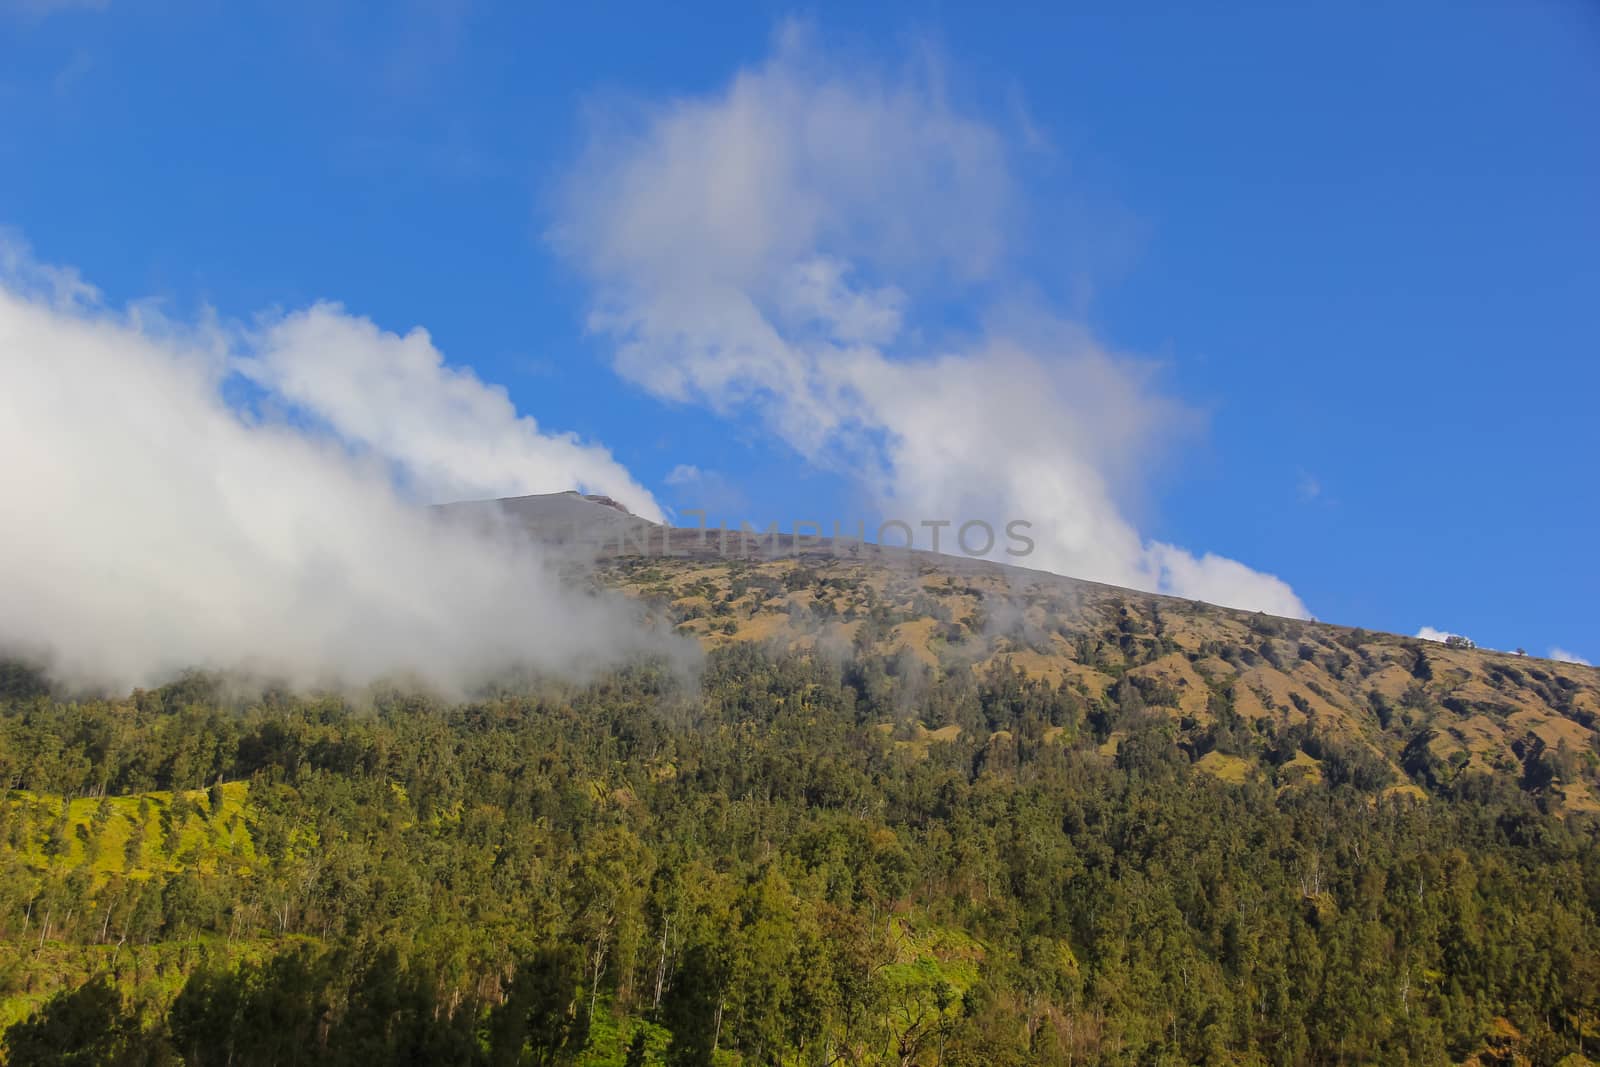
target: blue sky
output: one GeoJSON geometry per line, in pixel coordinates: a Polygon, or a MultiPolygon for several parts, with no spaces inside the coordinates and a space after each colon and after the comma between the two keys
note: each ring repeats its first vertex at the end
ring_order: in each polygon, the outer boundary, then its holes
{"type": "Polygon", "coordinates": [[[397,334],[422,325],[447,360],[505,388],[519,412],[603,446],[663,506],[759,520],[878,516],[909,507],[1012,516],[1084,497],[1137,546],[1113,561],[1070,545],[1057,560],[1152,571],[1151,584],[1199,596],[1223,575],[1181,576],[1212,552],[1281,579],[1317,618],[1409,633],[1430,625],[1495,646],[1600,658],[1600,492],[1600,367],[1600,14],[1584,3],[1239,8],[1227,15],[1104,3],[999,19],[987,7],[707,5],[695,19],[657,5],[376,5],[66,4],[12,0],[0,13],[0,219],[41,261],[71,266],[115,303],[153,299],[175,317],[247,323],[328,300],[397,334]],[[802,162],[712,241],[667,196],[715,183],[739,132],[741,71],[756,133],[802,162]],[[756,328],[778,334],[770,359],[798,359],[804,384],[789,392],[770,364],[707,367],[735,327],[676,343],[687,321],[731,291],[764,310],[756,328]],[[791,316],[793,266],[841,269],[830,295],[894,317],[894,328],[815,327],[791,316]],[[914,129],[898,162],[864,147],[797,146],[829,99],[840,102],[829,131],[914,129]],[[1081,463],[1104,494],[1018,475],[1005,490],[972,486],[992,471],[1071,471],[1081,463]],[[688,285],[638,233],[659,224],[662,248],[686,248],[688,285]],[[782,194],[820,201],[814,226],[791,225],[782,194]],[[737,236],[775,225],[780,235],[748,256],[737,236]],[[651,212],[608,196],[645,183],[651,212]],[[837,399],[849,408],[838,426],[816,427],[837,399]],[[964,396],[991,421],[961,426],[964,396]]]}

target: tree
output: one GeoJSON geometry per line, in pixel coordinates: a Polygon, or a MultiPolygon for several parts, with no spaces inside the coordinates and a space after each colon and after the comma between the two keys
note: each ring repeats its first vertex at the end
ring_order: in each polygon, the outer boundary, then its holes
{"type": "Polygon", "coordinates": [[[491,1013],[489,1025],[491,1062],[498,1067],[526,1064],[549,1065],[573,1061],[586,1043],[590,1019],[584,1006],[585,960],[579,949],[570,945],[542,947],[518,966],[505,1001],[491,1013]]]}
{"type": "Polygon", "coordinates": [[[114,1067],[152,1062],[154,1053],[143,1037],[137,1015],[126,1010],[117,991],[105,977],[99,975],[74,990],[58,993],[32,1016],[11,1026],[4,1034],[7,1063],[37,1067],[114,1067]]]}

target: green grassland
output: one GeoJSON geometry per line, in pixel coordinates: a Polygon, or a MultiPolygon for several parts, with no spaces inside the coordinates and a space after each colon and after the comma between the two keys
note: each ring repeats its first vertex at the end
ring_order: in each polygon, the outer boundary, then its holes
{"type": "Polygon", "coordinates": [[[190,869],[212,875],[222,863],[247,873],[254,856],[246,809],[247,783],[227,782],[210,791],[153,791],[134,795],[66,799],[16,790],[3,801],[13,811],[23,810],[35,826],[55,821],[45,836],[9,842],[11,854],[23,864],[41,870],[60,868],[90,871],[97,886],[114,876],[140,880],[190,869]]]}

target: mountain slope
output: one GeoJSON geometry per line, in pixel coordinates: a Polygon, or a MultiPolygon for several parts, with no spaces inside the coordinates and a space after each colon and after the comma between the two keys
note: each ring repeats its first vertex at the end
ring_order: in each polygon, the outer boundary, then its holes
{"type": "Polygon", "coordinates": [[[1023,1067],[1034,1064],[1584,1064],[1600,1044],[1600,830],[1593,808],[1595,671],[1242,613],[970,560],[858,546],[767,545],[778,558],[727,558],[692,531],[662,531],[602,502],[569,497],[471,505],[486,523],[519,522],[567,556],[575,581],[609,581],[659,620],[707,646],[697,674],[670,658],[641,658],[581,680],[514,675],[457,702],[400,682],[353,694],[246,687],[200,672],[126,695],[81,698],[0,682],[0,1022],[6,1062],[290,1063],[898,1064],[902,1067],[1023,1067]],[[591,545],[591,517],[631,537],[621,549],[591,545]]]}
{"type": "MultiPolygon", "coordinates": [[[[1077,704],[1114,752],[1124,720],[1152,712],[1166,717],[1199,768],[1227,779],[1263,774],[1281,782],[1331,773],[1387,780],[1395,789],[1438,788],[1475,773],[1512,775],[1559,811],[1600,813],[1600,669],[1312,622],[1269,617],[962,557],[826,540],[725,538],[716,531],[660,528],[573,493],[498,502],[500,510],[544,539],[585,545],[596,555],[600,579],[645,602],[680,631],[711,647],[751,641],[874,658],[922,686],[1007,669],[1047,684],[1077,704]]],[[[914,749],[926,735],[950,741],[972,723],[890,723],[914,749]]]]}

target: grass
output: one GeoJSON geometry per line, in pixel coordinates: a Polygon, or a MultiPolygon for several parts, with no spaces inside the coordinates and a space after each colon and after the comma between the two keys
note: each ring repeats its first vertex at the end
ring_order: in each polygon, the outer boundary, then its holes
{"type": "Polygon", "coordinates": [[[65,817],[62,821],[63,799],[14,790],[3,802],[29,815],[36,833],[9,850],[33,869],[74,869],[87,865],[97,887],[115,875],[141,881],[157,874],[192,868],[212,874],[223,857],[248,865],[256,858],[246,819],[247,783],[233,782],[221,785],[221,804],[214,812],[207,791],[186,791],[179,795],[187,802],[188,812],[175,810],[176,795],[168,790],[102,798],[80,798],[65,802],[65,817]],[[49,842],[58,835],[59,846],[52,855],[49,842]],[[130,856],[130,841],[139,840],[136,854],[130,856]]]}
{"type": "Polygon", "coordinates": [[[1235,755],[1229,755],[1213,750],[1194,763],[1195,768],[1205,772],[1222,781],[1240,785],[1248,780],[1254,766],[1251,761],[1235,755]]]}
{"type": "MultiPolygon", "coordinates": [[[[913,725],[913,735],[910,739],[896,740],[892,743],[896,749],[910,753],[917,760],[926,759],[931,743],[954,743],[961,735],[961,726],[954,724],[947,725],[934,730],[928,730],[924,723],[918,722],[913,725]]],[[[881,730],[886,725],[893,731],[893,724],[880,724],[876,727],[881,730]]]]}
{"type": "MultiPolygon", "coordinates": [[[[1311,720],[1317,732],[1394,755],[1409,735],[1408,710],[1400,709],[1395,725],[1379,721],[1371,709],[1374,694],[1393,706],[1411,689],[1421,687],[1434,705],[1455,694],[1470,707],[1492,704],[1506,710],[1498,716],[1442,713],[1483,768],[1518,773],[1512,746],[1532,731],[1552,747],[1563,740],[1571,752],[1590,752],[1600,734],[1600,673],[1591,668],[1516,658],[1487,650],[1451,651],[1408,638],[1288,620],[1279,620],[1026,572],[1003,573],[949,558],[934,563],[929,557],[900,568],[876,559],[711,561],[616,560],[607,565],[609,577],[636,595],[648,588],[664,602],[729,607],[732,634],[710,628],[710,618],[685,622],[685,629],[711,648],[746,639],[803,648],[861,637],[860,619],[874,619],[864,646],[875,655],[912,657],[939,677],[983,672],[1003,662],[1047,683],[1074,682],[1092,703],[1124,672],[1166,680],[1177,694],[1177,706],[1160,710],[1202,725],[1212,720],[1212,697],[1230,694],[1234,712],[1247,721],[1285,727],[1311,720]],[[1420,650],[1434,663],[1435,679],[1422,684],[1412,673],[1420,650]]],[[[1586,787],[1569,790],[1572,811],[1600,807],[1600,778],[1585,768],[1586,787]]],[[[928,738],[905,734],[898,749],[913,759],[926,755],[928,738]]],[[[1315,779],[1321,770],[1310,760],[1291,765],[1289,777],[1315,779]]],[[[1233,781],[1240,771],[1232,762],[1202,768],[1222,779],[1233,781]]],[[[1102,751],[1115,754],[1115,738],[1102,751]]],[[[1257,759],[1257,774],[1270,771],[1257,759]]]]}
{"type": "MultiPolygon", "coordinates": [[[[94,888],[116,879],[144,882],[185,870],[213,873],[225,863],[247,873],[258,858],[250,832],[249,789],[246,782],[222,783],[215,809],[208,791],[155,791],[101,798],[66,798],[17,790],[3,797],[13,832],[5,847],[8,862],[24,871],[86,871],[94,888]]],[[[78,984],[90,975],[115,970],[126,993],[149,1003],[164,1003],[174,995],[197,960],[260,958],[282,949],[282,939],[252,942],[208,936],[138,944],[70,944],[41,935],[37,920],[26,935],[0,940],[0,1029],[26,1016],[57,991],[78,984]]]]}

